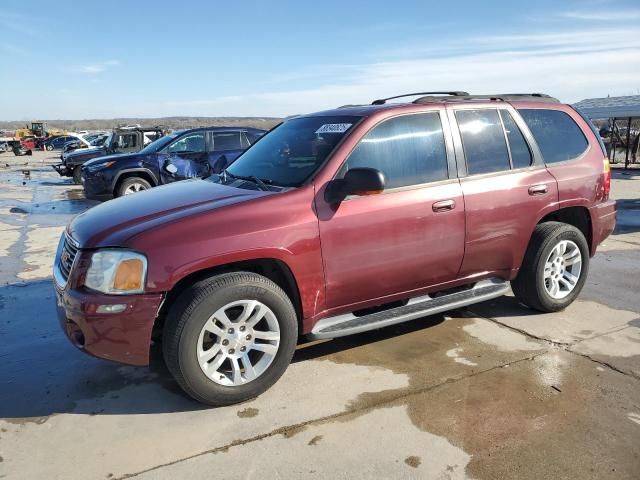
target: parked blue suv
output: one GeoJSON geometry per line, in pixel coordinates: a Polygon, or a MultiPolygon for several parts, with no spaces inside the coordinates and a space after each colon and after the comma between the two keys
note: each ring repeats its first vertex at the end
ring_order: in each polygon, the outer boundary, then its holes
{"type": "Polygon", "coordinates": [[[87,198],[100,200],[104,200],[141,191],[152,187],[190,178],[207,176],[215,173],[219,173],[232,163],[240,154],[267,131],[252,128],[209,127],[176,131],[153,142],[138,152],[129,154],[104,156],[87,162],[82,166],[82,181],[87,198]]]}

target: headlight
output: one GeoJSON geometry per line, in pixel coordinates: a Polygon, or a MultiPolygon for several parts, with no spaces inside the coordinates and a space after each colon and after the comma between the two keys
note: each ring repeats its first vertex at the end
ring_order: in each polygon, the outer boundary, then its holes
{"type": "Polygon", "coordinates": [[[106,162],[99,163],[92,165],[88,165],[87,169],[93,172],[107,168],[111,166],[117,162],[113,161],[108,161],[106,162]]]}
{"type": "Polygon", "coordinates": [[[93,253],[85,281],[85,286],[93,290],[107,294],[130,294],[143,293],[146,278],[147,266],[146,257],[138,253],[125,250],[113,249],[105,249],[93,253]]]}

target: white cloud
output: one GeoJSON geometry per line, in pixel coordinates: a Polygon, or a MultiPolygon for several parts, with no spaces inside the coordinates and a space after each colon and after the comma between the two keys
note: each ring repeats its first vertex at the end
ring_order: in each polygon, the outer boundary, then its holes
{"type": "Polygon", "coordinates": [[[120,62],[117,60],[108,60],[102,62],[77,66],[68,67],[68,71],[75,73],[92,74],[96,74],[101,73],[110,68],[115,66],[119,66],[120,62]]]}
{"type": "Polygon", "coordinates": [[[597,21],[604,22],[608,21],[627,22],[640,19],[640,9],[620,10],[611,8],[613,9],[609,11],[580,11],[564,12],[563,17],[579,20],[590,21],[597,21]]]}
{"type": "Polygon", "coordinates": [[[177,100],[141,107],[154,109],[154,115],[190,114],[195,115],[266,115],[283,116],[335,107],[342,104],[370,103],[373,99],[405,92],[432,90],[465,90],[476,93],[521,92],[541,92],[550,94],[570,103],[589,97],[623,94],[640,88],[640,28],[622,29],[597,29],[567,32],[527,33],[523,34],[479,37],[441,44],[437,52],[431,51],[407,58],[397,57],[393,60],[357,65],[337,65],[315,66],[297,73],[301,79],[308,73],[323,72],[324,84],[316,88],[285,91],[268,91],[183,101],[177,100]],[[616,38],[616,49],[611,49],[609,45],[611,38],[616,38]]]}

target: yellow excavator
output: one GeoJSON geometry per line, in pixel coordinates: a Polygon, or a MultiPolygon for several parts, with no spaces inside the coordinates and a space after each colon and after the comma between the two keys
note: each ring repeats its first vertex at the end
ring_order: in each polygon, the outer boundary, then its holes
{"type": "Polygon", "coordinates": [[[15,134],[15,139],[19,141],[28,138],[44,138],[56,136],[66,135],[68,131],[59,129],[55,129],[47,130],[47,122],[32,122],[31,127],[27,126],[24,128],[16,129],[15,134]]]}

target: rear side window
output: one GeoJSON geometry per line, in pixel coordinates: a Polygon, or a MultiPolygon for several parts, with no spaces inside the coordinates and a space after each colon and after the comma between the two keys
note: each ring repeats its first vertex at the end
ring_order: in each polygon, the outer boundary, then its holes
{"type": "Polygon", "coordinates": [[[213,133],[213,145],[215,151],[234,150],[238,150],[242,149],[241,143],[240,132],[220,132],[218,133],[213,133]]]}
{"type": "Polygon", "coordinates": [[[482,110],[459,110],[455,113],[462,139],[463,147],[467,164],[467,170],[470,175],[488,173],[507,170],[511,169],[509,154],[501,121],[497,111],[492,109],[484,109],[482,110]]]}
{"type": "Polygon", "coordinates": [[[512,165],[513,169],[529,167],[532,163],[532,155],[527,143],[522,133],[510,113],[506,110],[500,110],[500,114],[502,119],[508,142],[512,161],[512,165]]]}
{"type": "Polygon", "coordinates": [[[518,110],[530,129],[541,151],[546,164],[555,163],[573,159],[584,153],[588,147],[588,142],[580,128],[569,115],[564,112],[557,110],[533,109],[523,109],[518,110]]]}
{"type": "Polygon", "coordinates": [[[604,156],[607,156],[607,152],[602,137],[591,120],[583,113],[580,109],[573,107],[574,109],[588,125],[594,134],[597,140],[602,151],[604,156]]]}
{"type": "Polygon", "coordinates": [[[445,143],[440,116],[437,112],[409,115],[389,119],[375,127],[365,135],[349,157],[344,170],[360,167],[376,168],[385,175],[387,189],[420,184],[448,178],[447,160],[445,143]]]}

